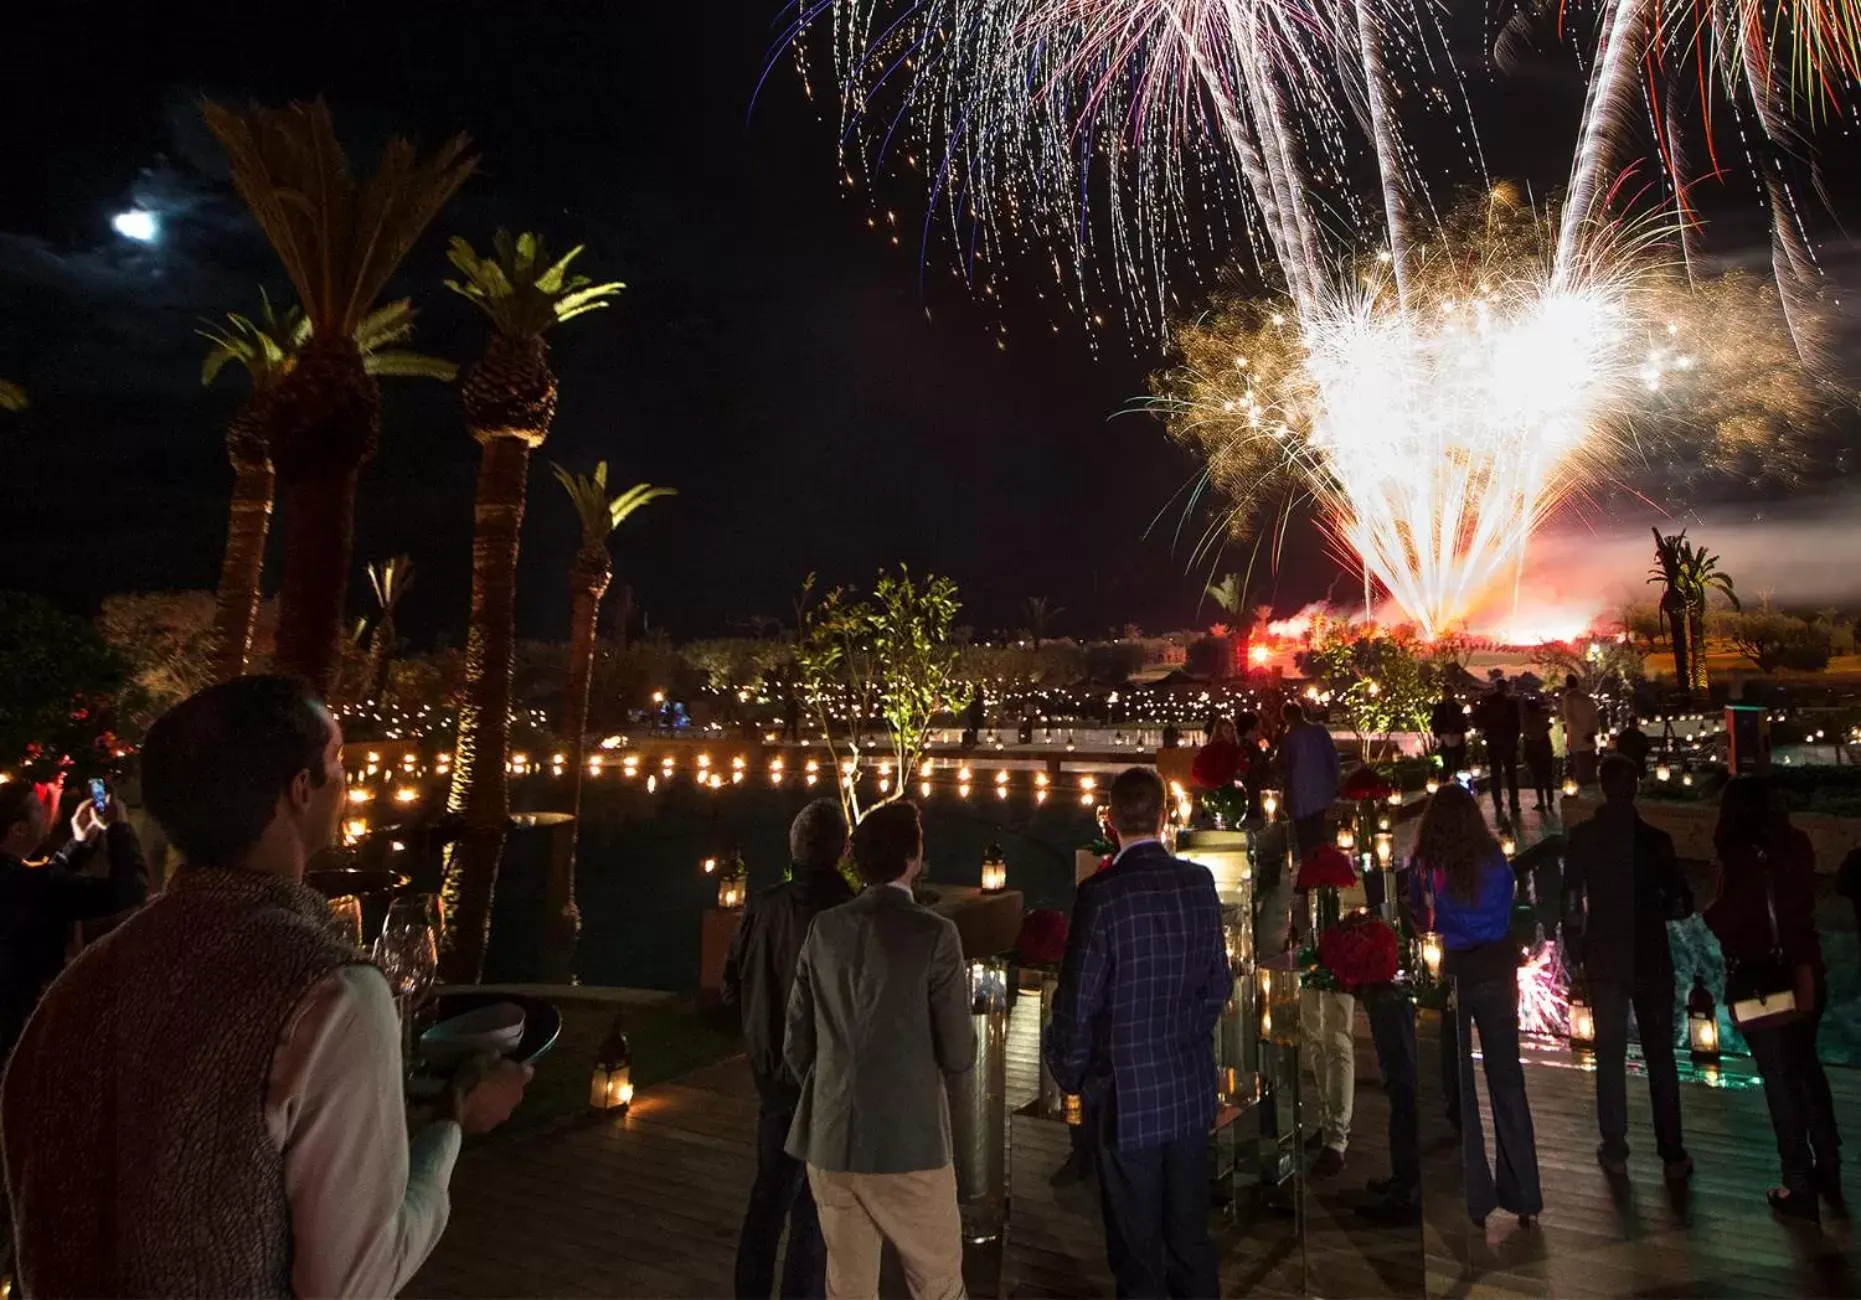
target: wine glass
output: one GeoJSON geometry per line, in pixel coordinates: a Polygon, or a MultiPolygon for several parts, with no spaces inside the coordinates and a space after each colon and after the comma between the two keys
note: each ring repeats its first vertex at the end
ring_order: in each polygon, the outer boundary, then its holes
{"type": "Polygon", "coordinates": [[[393,900],[381,933],[374,946],[373,959],[386,978],[395,997],[402,1023],[404,1068],[412,1065],[412,1034],[416,1012],[431,990],[437,970],[437,930],[428,898],[421,896],[393,900]]]}

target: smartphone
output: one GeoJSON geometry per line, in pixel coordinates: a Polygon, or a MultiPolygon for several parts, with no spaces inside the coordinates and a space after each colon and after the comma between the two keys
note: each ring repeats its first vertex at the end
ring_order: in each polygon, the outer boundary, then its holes
{"type": "Polygon", "coordinates": [[[105,781],[100,778],[90,778],[89,783],[89,796],[93,809],[100,818],[108,812],[109,796],[105,781]]]}

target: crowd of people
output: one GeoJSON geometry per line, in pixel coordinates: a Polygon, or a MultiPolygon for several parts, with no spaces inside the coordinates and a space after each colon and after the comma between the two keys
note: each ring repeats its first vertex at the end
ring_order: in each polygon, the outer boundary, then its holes
{"type": "MultiPolygon", "coordinates": [[[[440,1094],[434,1120],[409,1136],[398,1013],[385,978],[335,925],[304,870],[336,837],[345,794],[340,726],[298,682],[257,676],[209,688],[158,720],[141,753],[142,800],[183,863],[152,900],[140,847],[114,799],[82,800],[49,862],[47,802],[27,784],[0,785],[0,1025],[10,1056],[0,1091],[0,1124],[18,1288],[25,1294],[394,1294],[409,1280],[443,1232],[460,1138],[500,1125],[522,1098],[529,1068],[493,1058],[468,1063],[440,1094]],[[69,926],[108,917],[115,925],[66,963],[69,926]]],[[[760,1101],[756,1164],[734,1272],[738,1296],[872,1296],[888,1244],[914,1297],[963,1296],[963,1245],[945,1081],[975,1061],[970,975],[955,925],[913,897],[925,856],[919,810],[905,800],[879,807],[850,829],[834,800],[815,800],[792,823],[790,874],[749,901],[724,972],[760,1101]]],[[[1099,1195],[1107,1260],[1120,1296],[1218,1295],[1206,1147],[1218,1100],[1212,1033],[1235,988],[1213,876],[1166,848],[1171,798],[1155,770],[1133,767],[1111,781],[1106,802],[1114,856],[1079,886],[1042,1062],[1081,1109],[1078,1130],[1099,1195]]],[[[1628,1176],[1626,1048],[1631,1013],[1640,1031],[1662,1175],[1677,1184],[1694,1173],[1683,1135],[1667,923],[1693,914],[1696,901],[1668,836],[1641,819],[1634,802],[1647,752],[1598,753],[1594,706],[1570,683],[1557,706],[1576,773],[1598,778],[1603,807],[1568,835],[1563,883],[1566,947],[1595,1007],[1597,1159],[1612,1179],[1628,1176]]],[[[1718,877],[1703,915],[1726,955],[1727,995],[1761,1074],[1783,1174],[1768,1203],[1792,1219],[1844,1212],[1836,1119],[1815,1038],[1829,989],[1814,917],[1814,852],[1761,777],[1737,776],[1725,786],[1716,838],[1718,877]]],[[[1454,995],[1441,1032],[1444,1080],[1462,1143],[1467,1216],[1478,1225],[1499,1209],[1530,1230],[1545,1207],[1520,1047],[1513,907],[1519,882],[1471,788],[1448,780],[1425,807],[1399,900],[1414,926],[1439,934],[1454,995]],[[1489,1104],[1482,1118],[1473,1073],[1477,1038],[1489,1104]]],[[[1412,1222],[1419,1208],[1414,1004],[1391,984],[1306,1013],[1307,1064],[1316,1078],[1312,1174],[1338,1174],[1349,1143],[1353,1019],[1361,1001],[1391,1104],[1391,1168],[1361,1208],[1379,1222],[1412,1222]]],[[[1327,851],[1342,762],[1328,731],[1293,703],[1271,754],[1257,718],[1234,720],[1211,739],[1235,750],[1232,779],[1283,783],[1295,856],[1327,851]]],[[[1475,725],[1490,747],[1518,739],[1535,774],[1537,725],[1500,682],[1471,709],[1436,709],[1436,735],[1452,772],[1475,725]]],[[[1496,813],[1517,812],[1500,794],[1504,755],[1492,759],[1496,813]]]]}

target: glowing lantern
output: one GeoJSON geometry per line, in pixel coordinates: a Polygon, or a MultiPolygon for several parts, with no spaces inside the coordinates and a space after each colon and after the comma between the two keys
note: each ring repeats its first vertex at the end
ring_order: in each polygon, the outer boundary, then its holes
{"type": "Polygon", "coordinates": [[[404,805],[412,804],[418,800],[419,792],[415,787],[405,786],[397,789],[394,797],[397,802],[404,805]]]}
{"type": "Polygon", "coordinates": [[[590,1107],[593,1111],[610,1113],[627,1110],[633,1098],[630,1044],[622,1026],[620,1018],[617,1014],[597,1054],[591,1079],[590,1107]]]}
{"type": "Polygon", "coordinates": [[[1663,762],[1658,764],[1655,770],[1655,775],[1658,780],[1662,782],[1670,781],[1672,776],[1672,770],[1668,763],[1663,762]]]}
{"type": "Polygon", "coordinates": [[[990,844],[985,851],[981,869],[981,888],[984,893],[998,893],[1006,888],[1006,862],[999,844],[990,844]]]}
{"type": "MultiPolygon", "coordinates": [[[[744,906],[747,890],[747,874],[740,853],[733,851],[731,858],[721,869],[718,880],[718,908],[725,910],[735,910],[744,906]]],[[[715,860],[707,859],[707,871],[715,860]]]]}
{"type": "Polygon", "coordinates": [[[1263,788],[1260,792],[1260,802],[1263,814],[1269,822],[1274,819],[1281,802],[1281,795],[1277,789],[1269,788],[1263,788]]]}
{"type": "Polygon", "coordinates": [[[1562,792],[1565,797],[1576,797],[1579,792],[1579,786],[1574,776],[1567,776],[1564,780],[1562,786],[1562,792]]]}
{"type": "Polygon", "coordinates": [[[1440,977],[1444,953],[1442,936],[1439,932],[1431,930],[1423,932],[1420,936],[1420,954],[1423,967],[1430,979],[1436,979],[1440,977]]]}
{"type": "Polygon", "coordinates": [[[1399,790],[1392,790],[1388,796],[1386,801],[1388,806],[1394,808],[1399,808],[1403,806],[1404,800],[1403,793],[1399,790]]]}
{"type": "Polygon", "coordinates": [[[1379,868],[1387,872],[1393,860],[1394,842],[1394,833],[1385,831],[1376,833],[1373,837],[1374,854],[1379,868]]]}
{"type": "Polygon", "coordinates": [[[1697,971],[1687,1000],[1688,1038],[1691,1056],[1695,1063],[1703,1065],[1718,1062],[1721,1054],[1716,1005],[1712,996],[1705,986],[1697,971]]]}
{"type": "Polygon", "coordinates": [[[1500,837],[1499,844],[1503,854],[1509,860],[1515,856],[1517,849],[1517,842],[1510,834],[1500,837]]]}
{"type": "Polygon", "coordinates": [[[1441,784],[1440,780],[1436,776],[1430,775],[1426,780],[1424,785],[1425,793],[1431,797],[1440,789],[1441,784]]]}
{"type": "Polygon", "coordinates": [[[1356,838],[1354,830],[1349,824],[1340,826],[1336,834],[1336,844],[1339,849],[1347,853],[1354,852],[1356,844],[1356,838]]]}
{"type": "Polygon", "coordinates": [[[1589,999],[1586,985],[1579,981],[1571,986],[1569,1001],[1568,1036],[1572,1048],[1580,1050],[1593,1048],[1595,1041],[1595,1025],[1593,1008],[1589,999]]]}

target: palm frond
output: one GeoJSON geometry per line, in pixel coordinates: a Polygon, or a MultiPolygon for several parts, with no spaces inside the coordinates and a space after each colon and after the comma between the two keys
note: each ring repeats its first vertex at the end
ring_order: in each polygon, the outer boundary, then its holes
{"type": "Polygon", "coordinates": [[[0,380],[0,410],[11,412],[21,412],[29,408],[30,402],[23,388],[11,381],[0,380]]]}
{"type": "Polygon", "coordinates": [[[365,353],[386,349],[404,341],[411,336],[418,310],[412,306],[410,299],[403,298],[383,305],[369,312],[360,323],[355,334],[355,341],[359,349],[365,353]]]}
{"type": "Polygon", "coordinates": [[[584,547],[603,547],[614,530],[629,516],[655,499],[677,494],[675,489],[639,483],[610,499],[606,491],[608,464],[602,460],[589,475],[577,475],[552,462],[553,472],[570,497],[581,522],[584,547]]]}
{"type": "Polygon", "coordinates": [[[596,284],[587,276],[570,274],[569,267],[584,248],[578,245],[553,262],[549,260],[544,239],[531,231],[514,237],[502,229],[494,235],[491,256],[480,257],[468,240],[455,236],[450,243],[447,256],[461,277],[445,281],[446,286],[483,310],[500,333],[513,337],[538,337],[554,325],[608,305],[607,300],[626,287],[619,282],[596,284]]]}
{"type": "Polygon", "coordinates": [[[261,288],[261,310],[255,318],[238,313],[227,312],[223,325],[205,320],[197,334],[211,344],[203,360],[201,383],[210,386],[227,365],[236,361],[246,369],[256,390],[261,391],[275,385],[288,371],[309,335],[308,322],[300,308],[293,306],[279,313],[261,288]]]}
{"type": "Polygon", "coordinates": [[[380,376],[431,378],[447,383],[457,377],[457,364],[445,359],[408,351],[390,350],[363,353],[364,369],[370,374],[380,376]]]}
{"type": "Polygon", "coordinates": [[[466,153],[468,138],[462,134],[446,142],[421,162],[409,140],[390,139],[372,176],[358,187],[323,100],[274,109],[253,105],[241,113],[203,99],[202,110],[208,126],[227,154],[233,181],[278,256],[301,301],[309,324],[320,334],[354,338],[384,286],[413,243],[477,165],[466,153]]]}
{"type": "Polygon", "coordinates": [[[415,567],[410,556],[402,554],[377,564],[372,563],[367,566],[367,575],[379,608],[384,613],[391,613],[414,583],[415,567]]]}

